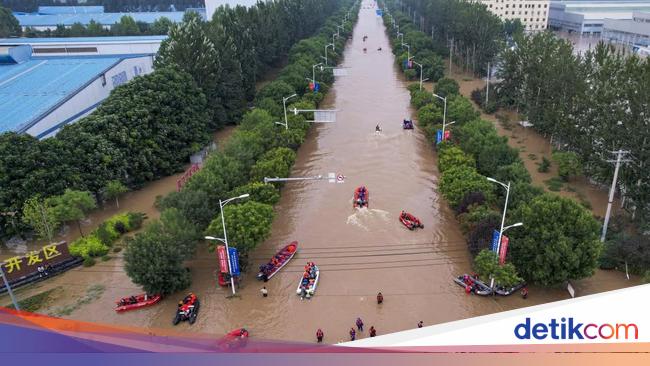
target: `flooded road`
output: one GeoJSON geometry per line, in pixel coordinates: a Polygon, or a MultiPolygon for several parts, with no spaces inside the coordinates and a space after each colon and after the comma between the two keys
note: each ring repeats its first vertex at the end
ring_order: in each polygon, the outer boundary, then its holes
{"type": "MultiPolygon", "coordinates": [[[[528,301],[516,296],[508,298],[486,298],[466,295],[460,287],[452,282],[452,277],[470,270],[470,256],[454,214],[437,191],[438,170],[432,148],[420,130],[406,131],[401,128],[401,119],[415,115],[409,104],[409,94],[394,61],[382,21],[372,9],[363,8],[352,39],[346,47],[342,67],[347,67],[349,76],[338,78],[322,108],[339,110],[336,123],[315,125],[300,151],[291,176],[300,177],[338,173],[346,176],[343,184],[314,181],[287,183],[277,206],[271,237],[252,254],[252,268],[267,260],[281,247],[293,240],[299,241],[298,253],[292,262],[266,284],[256,281],[252,270],[244,280],[236,298],[225,298],[231,290],[217,287],[215,279],[216,255],[201,247],[190,265],[193,283],[190,289],[198,295],[202,305],[196,324],[178,324],[177,330],[221,335],[235,328],[246,327],[254,338],[313,341],[316,328],[323,328],[327,344],[348,340],[348,332],[357,317],[361,317],[368,328],[375,325],[378,335],[413,328],[421,320],[428,325],[568,298],[566,291],[531,288],[528,301]],[[314,261],[322,269],[318,289],[313,299],[301,300],[295,292],[306,261],[314,261]],[[370,205],[368,209],[353,209],[352,204],[353,189],[363,184],[369,189],[370,205]],[[408,230],[397,220],[401,210],[406,210],[420,218],[426,228],[413,232],[408,230]],[[381,290],[385,302],[378,306],[374,297],[381,290]],[[258,292],[265,284],[270,296],[264,299],[258,292]],[[373,131],[378,122],[383,130],[379,135],[373,131]]],[[[91,267],[75,269],[21,295],[58,286],[64,287],[67,295],[51,304],[45,313],[84,293],[88,285],[101,284],[105,290],[99,298],[67,316],[74,319],[151,328],[154,333],[170,328],[177,302],[184,294],[172,294],[155,307],[117,315],[112,310],[115,299],[138,291],[123,271],[122,260],[118,258],[91,267]]],[[[580,288],[587,292],[596,292],[624,286],[601,272],[595,282],[580,288]],[[601,282],[608,283],[612,288],[599,287],[601,282]]]]}

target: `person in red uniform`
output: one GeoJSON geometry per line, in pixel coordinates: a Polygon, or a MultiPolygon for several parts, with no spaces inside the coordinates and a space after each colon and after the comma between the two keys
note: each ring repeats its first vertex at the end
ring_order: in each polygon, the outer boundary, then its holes
{"type": "Polygon", "coordinates": [[[382,304],[383,302],[383,296],[381,292],[380,291],[377,295],[377,302],[378,304],[382,304]]]}
{"type": "Polygon", "coordinates": [[[370,337],[375,337],[376,335],[376,328],[375,330],[374,326],[371,326],[369,330],[369,333],[370,337]]]}
{"type": "Polygon", "coordinates": [[[523,299],[526,299],[528,295],[528,292],[527,287],[524,287],[521,291],[521,295],[523,299]]]}
{"type": "Polygon", "coordinates": [[[323,341],[324,334],[322,330],[319,328],[316,332],[316,334],[317,342],[320,343],[323,341]]]}

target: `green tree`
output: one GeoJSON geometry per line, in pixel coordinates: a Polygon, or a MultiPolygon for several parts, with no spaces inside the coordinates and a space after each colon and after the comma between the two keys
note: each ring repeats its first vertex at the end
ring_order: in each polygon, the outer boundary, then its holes
{"type": "Polygon", "coordinates": [[[47,201],[42,199],[38,196],[34,196],[25,202],[22,213],[22,220],[27,224],[32,227],[37,234],[39,238],[52,242],[55,230],[57,229],[60,223],[52,208],[47,201]]]}
{"type": "Polygon", "coordinates": [[[440,180],[439,188],[443,195],[449,202],[452,207],[456,207],[467,193],[474,192],[482,192],[489,202],[493,197],[493,186],[485,177],[476,172],[474,168],[463,165],[451,167],[444,171],[440,180]]]}
{"type": "Polygon", "coordinates": [[[463,152],[459,147],[452,145],[443,144],[438,154],[438,164],[440,172],[444,173],[449,169],[454,167],[467,166],[465,167],[475,168],[476,164],[475,160],[469,155],[463,152]]]}
{"type": "Polygon", "coordinates": [[[252,167],[251,172],[251,181],[263,181],[264,177],[289,177],[290,171],[295,161],[296,154],[292,149],[281,147],[269,151],[262,156],[252,167]]]}
{"type": "Polygon", "coordinates": [[[543,285],[556,285],[568,280],[574,280],[584,278],[592,275],[597,265],[602,246],[598,239],[599,224],[586,209],[571,199],[549,194],[543,194],[526,203],[522,203],[513,213],[513,221],[520,221],[525,224],[525,228],[520,230],[514,230],[509,233],[510,241],[510,259],[527,279],[543,285]]]}
{"type": "Polygon", "coordinates": [[[170,29],[173,25],[173,23],[169,18],[165,17],[161,17],[157,19],[156,19],[150,28],[150,33],[154,35],[166,35],[168,34],[170,29]]]}
{"type": "Polygon", "coordinates": [[[110,180],[107,184],[103,191],[105,198],[109,200],[114,199],[116,203],[116,207],[119,208],[119,196],[124,193],[128,191],[128,189],[123,183],[118,180],[110,180]]]}
{"type": "Polygon", "coordinates": [[[62,195],[50,197],[46,201],[52,208],[52,212],[53,214],[59,222],[68,222],[75,221],[82,237],[84,236],[81,226],[81,222],[86,216],[88,212],[96,207],[96,203],[95,199],[89,191],[81,191],[66,189],[62,195]]]}
{"type": "Polygon", "coordinates": [[[0,6],[0,38],[7,38],[13,36],[19,36],[21,33],[21,29],[18,21],[13,15],[10,9],[0,6]]]}
{"type": "Polygon", "coordinates": [[[252,182],[245,185],[238,187],[227,195],[232,197],[241,195],[246,194],[250,194],[250,200],[270,205],[275,205],[279,201],[280,197],[279,191],[275,186],[271,184],[267,184],[259,182],[252,182]]]}
{"type": "Polygon", "coordinates": [[[439,80],[436,84],[434,90],[435,93],[443,97],[449,97],[453,95],[458,95],[460,89],[458,83],[454,80],[446,77],[439,80]]]}
{"type": "Polygon", "coordinates": [[[193,223],[192,223],[183,215],[181,211],[175,208],[167,208],[161,213],[160,222],[165,232],[181,250],[180,254],[184,260],[191,259],[194,255],[197,243],[201,238],[200,232],[193,223]]]}
{"type": "Polygon", "coordinates": [[[576,153],[572,152],[561,152],[557,151],[552,154],[553,160],[557,163],[558,167],[558,174],[564,181],[568,181],[570,177],[581,174],[582,170],[582,165],[579,158],[576,153]]]}
{"type": "Polygon", "coordinates": [[[176,244],[174,238],[165,231],[163,224],[159,221],[155,221],[147,225],[144,231],[136,235],[133,239],[129,240],[124,255],[124,267],[127,274],[134,283],[140,285],[148,294],[169,294],[187,288],[191,281],[189,272],[183,265],[183,261],[186,257],[185,248],[176,244]]]}
{"type": "Polygon", "coordinates": [[[496,284],[506,287],[511,287],[521,282],[522,280],[518,275],[515,266],[511,263],[504,263],[503,265],[499,265],[497,254],[488,249],[482,249],[474,260],[474,267],[476,272],[483,278],[494,278],[496,284]]]}
{"type": "Polygon", "coordinates": [[[120,21],[112,26],[111,30],[114,35],[119,36],[131,36],[140,34],[140,30],[135,20],[131,16],[125,15],[120,18],[120,21]]]}
{"type": "Polygon", "coordinates": [[[184,189],[179,192],[172,192],[166,196],[160,199],[156,202],[156,206],[161,212],[173,208],[178,209],[189,222],[200,230],[205,229],[213,218],[217,215],[218,211],[217,201],[211,199],[206,191],[189,189],[184,189]]]}
{"type": "Polygon", "coordinates": [[[86,32],[88,36],[101,36],[105,34],[106,33],[104,29],[102,24],[92,19],[91,20],[86,28],[86,32]]]}
{"type": "MultiPolygon", "coordinates": [[[[225,220],[230,246],[238,248],[244,259],[247,254],[268,237],[270,233],[271,225],[274,214],[272,206],[254,201],[248,201],[241,204],[227,206],[224,208],[225,220]]],[[[206,235],[222,236],[223,230],[221,215],[213,220],[206,231],[206,235]]]]}
{"type": "Polygon", "coordinates": [[[469,99],[459,95],[451,97],[447,100],[447,122],[456,121],[459,125],[479,118],[480,114],[478,111],[476,111],[469,99]]]}

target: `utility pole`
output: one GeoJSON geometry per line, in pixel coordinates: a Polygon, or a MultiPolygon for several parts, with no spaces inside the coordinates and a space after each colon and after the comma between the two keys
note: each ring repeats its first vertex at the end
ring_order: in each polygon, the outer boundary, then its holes
{"type": "Polygon", "coordinates": [[[489,86],[491,73],[490,72],[490,62],[488,62],[487,66],[487,70],[486,95],[486,100],[485,105],[487,108],[489,97],[489,86]]]}
{"type": "Polygon", "coordinates": [[[612,203],[614,198],[619,169],[622,162],[628,162],[632,160],[622,158],[630,152],[628,151],[624,151],[619,149],[618,151],[613,151],[612,153],[617,155],[616,160],[608,160],[608,162],[616,164],[612,183],[609,194],[608,203],[601,236],[601,242],[605,242],[608,224],[610,218],[612,203]]]}
{"type": "Polygon", "coordinates": [[[8,293],[11,299],[13,304],[16,311],[20,311],[20,309],[17,301],[14,295],[3,268],[2,269],[2,264],[0,264],[0,274],[2,277],[8,293]]]}
{"type": "Polygon", "coordinates": [[[452,37],[450,47],[449,64],[449,74],[451,77],[452,73],[452,52],[454,41],[452,37]]]}

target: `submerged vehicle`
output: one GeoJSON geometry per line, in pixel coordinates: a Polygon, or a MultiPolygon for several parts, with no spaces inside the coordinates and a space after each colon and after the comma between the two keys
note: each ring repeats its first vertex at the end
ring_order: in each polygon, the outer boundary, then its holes
{"type": "Polygon", "coordinates": [[[318,267],[312,262],[308,262],[305,267],[305,271],[299,281],[296,293],[302,297],[306,297],[308,298],[314,295],[318,284],[320,271],[318,267]]]}
{"type": "Polygon", "coordinates": [[[173,323],[175,325],[182,321],[188,320],[190,324],[194,324],[197,318],[199,309],[200,307],[200,303],[196,295],[190,292],[180,303],[179,301],[178,307],[173,323]]]}
{"type": "Polygon", "coordinates": [[[402,127],[403,125],[403,129],[414,129],[413,121],[410,119],[404,119],[403,122],[402,127]]]}
{"type": "Polygon", "coordinates": [[[464,274],[454,278],[454,282],[466,289],[469,289],[468,293],[473,292],[478,295],[483,296],[487,296],[492,294],[493,290],[486,284],[478,279],[477,276],[472,277],[466,274],[464,274]]]}
{"type": "Polygon", "coordinates": [[[293,241],[280,250],[268,263],[259,267],[260,271],[257,275],[258,280],[268,281],[293,258],[297,250],[298,243],[297,241],[293,241]]]}
{"type": "Polygon", "coordinates": [[[403,211],[402,211],[399,218],[400,222],[409,229],[411,230],[415,230],[417,228],[424,228],[424,227],[420,220],[416,217],[407,212],[403,211]]]}
{"type": "Polygon", "coordinates": [[[123,298],[115,302],[117,306],[115,309],[116,312],[122,312],[141,308],[153,305],[160,301],[163,297],[160,295],[155,295],[141,294],[123,298]]]}
{"type": "Polygon", "coordinates": [[[353,207],[363,208],[364,207],[368,207],[369,205],[369,193],[366,187],[365,186],[361,186],[356,188],[354,192],[354,196],[353,207]]]}

